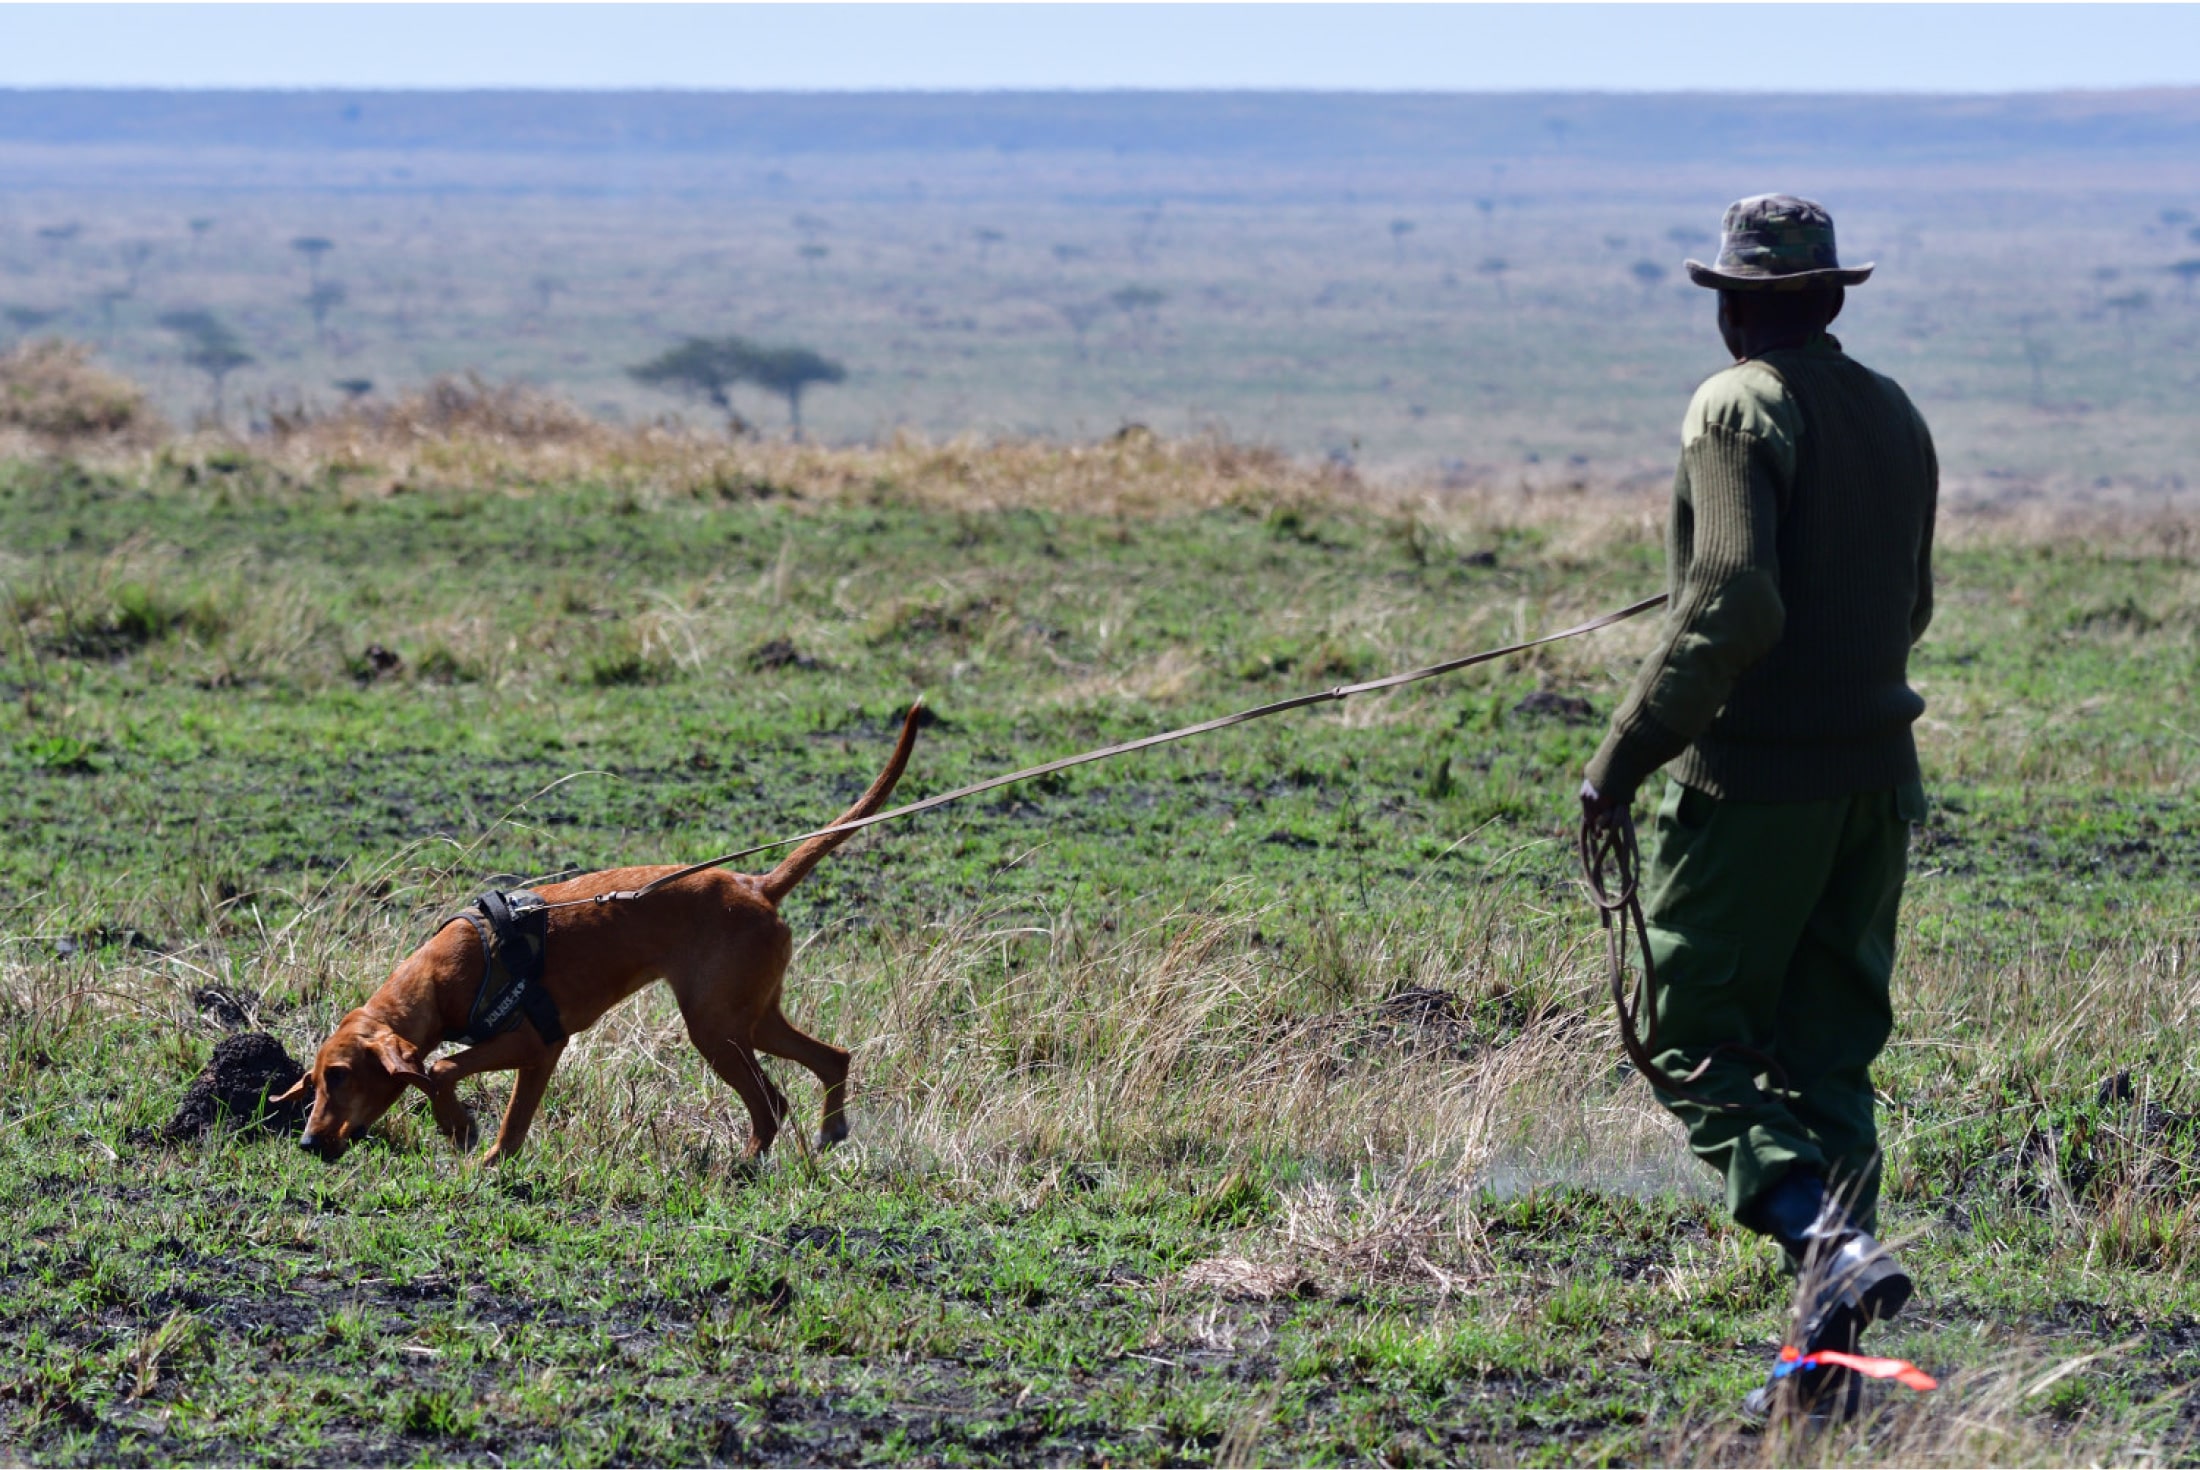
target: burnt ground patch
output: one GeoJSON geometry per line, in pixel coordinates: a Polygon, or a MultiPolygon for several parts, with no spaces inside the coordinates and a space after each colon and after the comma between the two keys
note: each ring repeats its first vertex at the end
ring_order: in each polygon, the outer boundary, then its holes
{"type": "Polygon", "coordinates": [[[2011,800],[2007,793],[1943,792],[1936,797],[1928,821],[1918,828],[1913,845],[1914,862],[1958,876],[2050,875],[2060,881],[2112,881],[2123,884],[2162,878],[2200,887],[2200,830],[2191,822],[2188,804],[2177,798],[2102,794],[2011,800]]]}
{"type": "MultiPolygon", "coordinates": [[[[1354,1444],[1449,1459],[1522,1442],[1582,1445],[1641,1423],[1657,1377],[1633,1365],[1595,1373],[1478,1310],[1425,1289],[1357,1289],[1312,1300],[1178,1299],[1165,1287],[1177,1264],[1225,1245],[1228,1232],[1198,1223],[1195,1198],[1176,1203],[1098,1185],[1023,1215],[943,1206],[928,1187],[821,1197],[764,1183],[728,1201],[646,1210],[570,1188],[483,1192],[468,1178],[427,1179],[394,1154],[377,1166],[208,1190],[199,1175],[292,1160],[212,1137],[203,1156],[153,1155],[116,1178],[50,1175],[41,1222],[0,1246],[0,1349],[33,1365],[0,1393],[0,1443],[44,1463],[186,1460],[339,1463],[518,1460],[827,1464],[862,1458],[1006,1463],[1183,1462],[1212,1458],[1248,1396],[1274,1395],[1273,1429],[1318,1458],[1357,1458],[1354,1444]],[[293,1404],[271,1438],[203,1405],[293,1404]],[[1370,1346],[1391,1339],[1420,1344],[1402,1359],[1370,1346]]],[[[1522,1229],[1556,1237],[1561,1211],[1522,1229]]]]}

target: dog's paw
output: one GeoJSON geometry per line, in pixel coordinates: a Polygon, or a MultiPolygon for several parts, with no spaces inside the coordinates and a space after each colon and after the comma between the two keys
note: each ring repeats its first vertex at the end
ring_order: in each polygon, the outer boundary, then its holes
{"type": "Polygon", "coordinates": [[[851,1132],[849,1126],[844,1118],[837,1118],[821,1127],[816,1144],[820,1151],[827,1150],[846,1140],[851,1132]]]}
{"type": "Polygon", "coordinates": [[[446,1092],[433,1097],[433,1112],[438,1130],[453,1146],[462,1151],[471,1151],[479,1141],[479,1131],[474,1111],[450,1093],[446,1092]]]}

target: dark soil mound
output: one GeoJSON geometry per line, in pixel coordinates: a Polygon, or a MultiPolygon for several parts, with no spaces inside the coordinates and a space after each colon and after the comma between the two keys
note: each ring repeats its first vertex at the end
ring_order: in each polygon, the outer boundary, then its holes
{"type": "Polygon", "coordinates": [[[789,640],[781,638],[767,641],[751,651],[747,658],[751,667],[758,670],[772,670],[790,667],[807,672],[825,667],[818,658],[802,652],[789,640]]]}
{"type": "Polygon", "coordinates": [[[278,1104],[265,1101],[271,1096],[286,1090],[303,1075],[303,1070],[272,1036],[257,1031],[228,1036],[218,1043],[208,1064],[190,1085],[171,1120],[155,1135],[159,1140],[172,1143],[200,1138],[224,1120],[232,1127],[255,1127],[268,1134],[300,1131],[309,1108],[305,1098],[278,1104]]]}
{"type": "Polygon", "coordinates": [[[1538,690],[1529,694],[1513,707],[1518,714],[1555,719],[1568,725],[1590,723],[1595,719],[1593,706],[1587,699],[1566,695],[1549,690],[1538,690]]]}

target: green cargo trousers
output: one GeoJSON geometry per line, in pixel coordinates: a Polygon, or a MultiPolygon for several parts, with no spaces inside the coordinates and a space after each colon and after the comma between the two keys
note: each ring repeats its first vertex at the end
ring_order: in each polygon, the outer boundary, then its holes
{"type": "Polygon", "coordinates": [[[1692,1151],[1724,1176],[1728,1207],[1738,1218],[1794,1165],[1810,1167],[1841,1191],[1859,1225],[1874,1230],[1879,1186],[1878,1142],[1870,1068],[1892,1031],[1890,983],[1911,824],[1926,814],[1919,784],[1814,802],[1748,803],[1722,800],[1669,780],[1646,845],[1642,891],[1658,985],[1658,1065],[1676,1077],[1713,1058],[1694,1091],[1740,1107],[1715,1109],[1661,1092],[1658,1099],[1685,1124],[1692,1151]],[[1786,1073],[1783,1086],[1759,1088],[1755,1063],[1712,1048],[1733,1041],[1774,1057],[1786,1073]]]}

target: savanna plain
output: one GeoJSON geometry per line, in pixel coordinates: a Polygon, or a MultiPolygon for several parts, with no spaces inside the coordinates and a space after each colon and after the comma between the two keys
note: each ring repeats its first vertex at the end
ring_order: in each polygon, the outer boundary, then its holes
{"type": "MultiPolygon", "coordinates": [[[[161,1130],[224,1034],[258,1029],[302,1058],[431,926],[483,886],[579,868],[697,858],[828,819],[870,778],[916,693],[934,710],[900,796],[1557,627],[1659,590],[1663,497],[1598,478],[1372,480],[1218,440],[1124,432],[1085,443],[900,439],[837,447],[601,422],[531,391],[455,383],[235,434],[150,427],[142,402],[65,351],[9,359],[21,427],[0,470],[0,1077],[0,1456],[36,1462],[2036,1463],[2192,1460],[2200,1337],[2200,1093],[2193,1082],[2197,538],[2188,512],[1955,504],[1942,521],[1938,618],[1916,661],[1933,814],[1916,835],[1896,985],[1900,1028],[1879,1072],[1889,1157],[1886,1220],[1923,1290],[1882,1346],[1942,1376],[1937,1394],[1874,1393],[1862,1422],[1816,1435],[1754,1430],[1735,1414],[1780,1341],[1784,1290],[1772,1250],[1735,1228],[1616,1049],[1597,928],[1572,879],[1569,810],[1579,767],[1652,630],[1648,619],[1445,680],[1291,715],[1006,791],[862,834],[791,898],[790,1015],[857,1054],[851,1141],[819,1154],[792,1127],[761,1168],[742,1165],[747,1122],[653,990],[573,1042],[523,1155],[490,1170],[450,1150],[411,1102],[333,1167],[238,1118],[194,1141],[161,1130]]],[[[807,1077],[780,1074],[802,1122],[817,1104],[807,1077]]]]}

